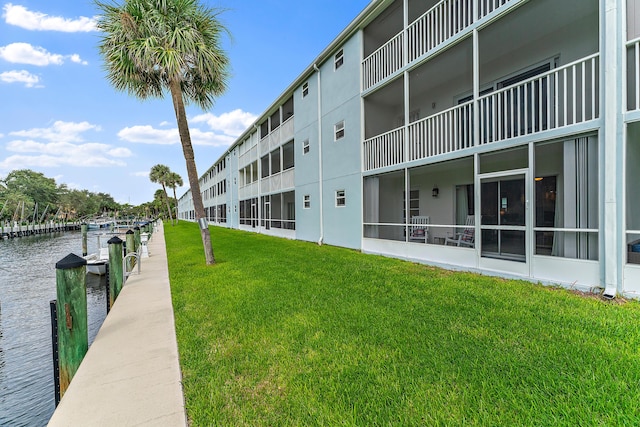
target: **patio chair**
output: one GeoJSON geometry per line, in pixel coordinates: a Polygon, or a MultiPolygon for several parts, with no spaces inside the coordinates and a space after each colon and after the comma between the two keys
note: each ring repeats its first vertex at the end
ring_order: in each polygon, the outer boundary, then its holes
{"type": "Polygon", "coordinates": [[[409,230],[409,241],[427,243],[428,237],[428,225],[430,222],[429,216],[413,216],[410,223],[409,230]]]}
{"type": "Polygon", "coordinates": [[[459,247],[468,247],[473,248],[475,244],[475,217],[472,215],[468,215],[466,220],[464,229],[460,232],[454,233],[456,234],[452,236],[446,237],[444,245],[451,243],[459,247]]]}

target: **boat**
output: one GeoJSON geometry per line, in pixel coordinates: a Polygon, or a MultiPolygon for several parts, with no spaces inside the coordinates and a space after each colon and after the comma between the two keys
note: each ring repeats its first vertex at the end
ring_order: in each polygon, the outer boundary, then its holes
{"type": "Polygon", "coordinates": [[[105,275],[109,257],[108,248],[100,248],[99,253],[89,254],[83,258],[87,261],[86,268],[86,272],[91,274],[100,275],[105,275]]]}
{"type": "Polygon", "coordinates": [[[89,221],[87,224],[87,229],[90,230],[97,230],[106,228],[110,228],[115,222],[114,220],[106,218],[100,218],[100,219],[89,221]]]}

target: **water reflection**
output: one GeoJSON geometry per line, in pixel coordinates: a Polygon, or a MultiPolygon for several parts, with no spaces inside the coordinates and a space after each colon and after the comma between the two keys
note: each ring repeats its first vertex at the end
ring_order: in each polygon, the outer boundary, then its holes
{"type": "MultiPolygon", "coordinates": [[[[81,255],[82,250],[81,233],[73,232],[54,235],[31,236],[17,239],[0,241],[0,425],[23,426],[45,426],[54,409],[50,311],[49,302],[56,298],[55,263],[71,253],[81,255]]],[[[92,342],[106,315],[105,277],[87,275],[87,297],[89,342],[92,342]]],[[[89,252],[97,251],[97,237],[90,234],[88,245],[89,252]]]]}
{"type": "Polygon", "coordinates": [[[1,385],[4,381],[5,375],[5,360],[3,346],[2,347],[3,341],[3,331],[2,324],[1,307],[1,303],[0,305],[0,383],[1,385]]]}

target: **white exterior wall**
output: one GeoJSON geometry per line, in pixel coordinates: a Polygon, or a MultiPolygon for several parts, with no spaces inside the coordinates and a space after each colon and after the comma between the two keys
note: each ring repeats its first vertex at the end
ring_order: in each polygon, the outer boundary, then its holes
{"type": "MultiPolygon", "coordinates": [[[[294,97],[294,121],[291,131],[295,146],[295,168],[292,187],[295,191],[296,223],[295,238],[341,246],[455,268],[557,283],[575,283],[582,288],[615,286],[619,293],[640,294],[640,266],[626,264],[626,245],[633,237],[624,230],[640,230],[640,204],[628,195],[628,187],[638,180],[640,168],[629,162],[623,167],[625,156],[639,157],[637,144],[626,143],[624,128],[628,139],[637,139],[640,113],[626,114],[619,106],[626,105],[619,70],[635,70],[625,66],[625,41],[640,37],[640,0],[627,0],[627,13],[624,0],[531,0],[512,2],[477,26],[477,51],[474,51],[473,26],[439,51],[430,53],[396,73],[395,81],[385,81],[361,93],[361,54],[363,42],[362,22],[384,25],[366,16],[350,26],[350,36],[337,39],[298,79],[276,103],[283,103],[290,95],[294,97]],[[420,188],[420,215],[429,215],[433,224],[456,224],[456,185],[476,184],[476,195],[480,181],[472,163],[480,154],[516,146],[527,147],[531,156],[526,163],[527,193],[532,198],[535,175],[556,176],[559,183],[569,183],[567,160],[572,148],[568,144],[563,155],[553,155],[563,141],[591,135],[597,148],[597,163],[590,166],[599,171],[597,201],[588,207],[596,218],[600,250],[597,261],[535,255],[535,213],[532,199],[527,202],[527,261],[515,269],[504,268],[505,263],[484,259],[477,245],[475,249],[366,238],[362,234],[363,203],[362,178],[393,171],[402,172],[395,180],[380,180],[378,191],[383,199],[371,222],[403,223],[402,191],[405,167],[411,179],[408,189],[420,188]],[[489,144],[479,144],[461,153],[452,152],[363,172],[361,155],[365,129],[368,138],[398,127],[399,118],[419,109],[421,119],[455,106],[460,98],[478,91],[540,63],[551,60],[558,67],[598,53],[598,115],[586,121],[489,144]],[[448,170],[430,169],[428,165],[464,158],[465,168],[448,170]],[[334,142],[334,124],[345,121],[345,138],[334,142]],[[345,207],[335,207],[335,190],[345,190],[347,199],[345,207]],[[344,53],[344,66],[334,71],[333,56],[340,48],[344,53]],[[545,162],[543,142],[557,142],[545,162]],[[571,12],[570,17],[552,12],[559,5],[571,12]],[[617,17],[604,16],[613,4],[617,17]],[[303,142],[309,140],[310,152],[303,155],[303,142]],[[308,84],[309,95],[302,97],[302,84],[308,84]],[[310,208],[304,208],[304,195],[310,195],[310,208]],[[440,188],[438,198],[431,197],[433,186],[440,188]],[[544,32],[545,26],[555,24],[553,32],[544,32]],[[613,244],[605,244],[604,239],[613,239],[613,244]],[[404,77],[409,78],[405,93],[404,77]]],[[[283,189],[268,181],[238,189],[237,172],[289,138],[271,134],[268,141],[260,143],[254,130],[248,129],[238,142],[255,137],[256,150],[239,155],[233,146],[227,154],[228,189],[226,195],[228,226],[238,228],[238,201],[283,189]]],[[[387,39],[398,32],[383,29],[366,33],[369,40],[379,36],[387,39]]],[[[444,226],[430,229],[431,237],[444,238],[448,230],[444,226]]],[[[180,212],[190,209],[190,198],[185,195],[179,202],[180,212]]],[[[275,104],[256,123],[261,123],[271,115],[275,104]]],[[[374,1],[366,10],[373,11],[381,1],[374,1]]],[[[570,100],[566,111],[574,111],[570,100]]]]}
{"type": "Polygon", "coordinates": [[[323,241],[328,244],[359,249],[361,240],[361,228],[353,225],[361,223],[361,207],[362,203],[361,186],[361,106],[359,74],[361,36],[359,32],[342,46],[344,63],[339,69],[334,70],[334,61],[330,60],[324,63],[320,69],[322,97],[322,140],[323,214],[324,232],[323,241]],[[336,207],[336,194],[337,190],[344,190],[346,195],[346,206],[336,207]],[[335,141],[335,124],[344,120],[344,138],[335,141]]]}

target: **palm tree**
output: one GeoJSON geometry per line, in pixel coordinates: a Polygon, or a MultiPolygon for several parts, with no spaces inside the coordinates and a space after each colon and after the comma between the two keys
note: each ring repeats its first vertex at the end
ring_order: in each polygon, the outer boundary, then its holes
{"type": "Polygon", "coordinates": [[[172,173],[169,167],[161,164],[157,164],[152,167],[150,171],[149,176],[151,182],[161,184],[164,195],[164,199],[166,203],[170,221],[173,226],[173,219],[166,189],[167,181],[172,173]]]}
{"type": "Polygon", "coordinates": [[[180,175],[174,172],[171,172],[167,180],[166,184],[168,187],[173,189],[174,201],[174,208],[176,211],[174,218],[178,221],[177,214],[177,208],[178,204],[176,192],[176,187],[180,187],[184,185],[183,181],[180,175]]]}
{"type": "MultiPolygon", "coordinates": [[[[225,92],[228,75],[228,58],[220,46],[222,34],[227,31],[218,20],[218,12],[202,5],[196,0],[124,0],[124,5],[108,4],[96,0],[96,4],[102,12],[97,25],[104,33],[98,48],[105,59],[109,80],[117,90],[127,91],[138,98],[162,97],[167,89],[171,94],[197,219],[206,219],[184,104],[192,102],[206,110],[212,106],[215,98],[225,92]]],[[[208,227],[202,226],[201,233],[207,265],[215,263],[208,227]]]]}

